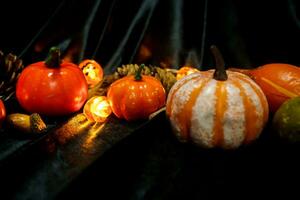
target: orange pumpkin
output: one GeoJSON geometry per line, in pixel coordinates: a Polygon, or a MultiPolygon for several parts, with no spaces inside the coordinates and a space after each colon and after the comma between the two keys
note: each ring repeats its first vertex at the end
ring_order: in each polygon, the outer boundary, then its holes
{"type": "Polygon", "coordinates": [[[203,72],[195,72],[176,82],[169,92],[166,108],[166,112],[176,136],[182,141],[191,141],[203,147],[211,148],[213,147],[232,148],[236,148],[245,143],[249,143],[257,138],[260,134],[264,126],[268,119],[268,105],[265,95],[256,83],[248,77],[240,73],[235,72],[225,71],[222,57],[216,47],[212,45],[211,49],[216,59],[216,70],[211,70],[203,72]]]}
{"type": "Polygon", "coordinates": [[[191,74],[195,72],[199,72],[200,71],[196,68],[195,68],[188,66],[183,66],[185,67],[181,67],[177,72],[176,79],[179,80],[186,76],[187,75],[191,74]]]}
{"type": "Polygon", "coordinates": [[[282,103],[291,98],[295,97],[300,96],[300,68],[292,65],[280,63],[275,63],[271,64],[267,64],[252,70],[231,68],[230,70],[241,72],[251,77],[261,88],[264,92],[268,100],[271,113],[275,113],[282,103]]]}
{"type": "Polygon", "coordinates": [[[30,64],[23,70],[18,79],[16,86],[16,96],[19,103],[27,112],[42,114],[48,116],[60,116],[70,114],[79,111],[87,99],[88,93],[88,87],[82,71],[73,63],[61,61],[60,56],[60,50],[56,47],[52,47],[46,60],[30,64]]]}
{"type": "Polygon", "coordinates": [[[107,95],[109,101],[113,112],[118,118],[124,118],[128,121],[131,121],[139,119],[144,119],[148,117],[152,113],[156,111],[165,105],[165,100],[166,96],[164,88],[161,83],[161,82],[154,78],[155,77],[141,75],[141,72],[144,65],[141,65],[135,76],[132,75],[124,77],[114,82],[109,88],[107,95]]]}

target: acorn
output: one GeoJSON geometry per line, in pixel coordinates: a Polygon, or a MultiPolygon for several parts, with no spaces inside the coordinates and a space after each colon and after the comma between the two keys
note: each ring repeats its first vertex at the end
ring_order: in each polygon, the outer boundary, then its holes
{"type": "Polygon", "coordinates": [[[38,134],[42,133],[46,130],[47,126],[46,125],[39,114],[38,113],[34,113],[30,115],[18,113],[14,113],[7,116],[7,122],[10,127],[20,131],[22,132],[29,133],[38,134]]]}

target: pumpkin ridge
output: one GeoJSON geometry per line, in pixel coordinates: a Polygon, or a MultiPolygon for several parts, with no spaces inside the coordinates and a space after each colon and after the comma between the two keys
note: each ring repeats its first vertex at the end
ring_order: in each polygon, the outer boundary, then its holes
{"type": "MultiPolygon", "coordinates": [[[[41,94],[39,95],[32,95],[30,99],[30,100],[37,99],[37,100],[39,103],[36,107],[30,108],[31,111],[32,109],[34,113],[35,112],[39,113],[44,114],[44,111],[43,106],[45,106],[44,99],[46,97],[42,96],[39,96],[42,94],[43,96],[44,92],[45,86],[43,86],[41,87],[36,87],[34,88],[38,91],[36,91],[36,94],[41,94]]],[[[38,79],[37,83],[43,83],[41,82],[45,81],[43,80],[48,78],[48,76],[44,76],[40,75],[35,79],[38,79]]],[[[40,74],[42,74],[40,70],[39,73],[40,74]]],[[[50,87],[48,86],[46,86],[46,87],[50,87]]],[[[48,104],[47,106],[49,106],[48,104]]]]}
{"type": "MultiPolygon", "coordinates": [[[[141,118],[146,118],[149,116],[145,115],[144,110],[146,110],[150,112],[155,112],[153,111],[158,110],[159,104],[158,98],[155,97],[155,108],[153,108],[149,109],[148,105],[154,106],[150,103],[149,105],[148,97],[153,103],[153,98],[152,94],[147,91],[142,91],[144,90],[144,86],[146,86],[147,85],[142,83],[144,82],[138,82],[140,83],[135,82],[137,90],[136,92],[138,96],[139,95],[138,101],[136,101],[137,105],[140,109],[137,109],[136,115],[141,116],[143,117],[141,118]],[[143,86],[142,88],[140,87],[143,86]]],[[[148,77],[144,77],[140,80],[134,80],[137,81],[149,81],[147,87],[152,90],[154,88],[153,83],[146,79],[148,77]]]]}
{"type": "MultiPolygon", "coordinates": [[[[184,84],[182,87],[180,87],[173,98],[172,104],[171,117],[170,116],[171,121],[174,125],[180,134],[176,135],[181,139],[181,140],[186,141],[187,137],[182,137],[182,135],[186,135],[187,134],[181,134],[182,133],[185,126],[184,125],[184,121],[186,121],[185,109],[185,105],[189,100],[191,94],[194,90],[200,86],[203,80],[200,76],[196,79],[192,79],[184,84]]],[[[188,132],[184,131],[184,133],[188,132]]]]}
{"type": "MultiPolygon", "coordinates": [[[[38,99],[36,100],[40,103],[38,104],[44,104],[45,97],[46,98],[49,96],[44,96],[44,90],[47,89],[47,90],[50,89],[52,90],[50,86],[50,84],[48,85],[44,85],[41,87],[34,88],[34,89],[37,93],[38,94],[43,94],[42,96],[38,95],[34,95],[34,99],[38,99]]],[[[47,76],[43,76],[43,72],[41,70],[37,73],[39,73],[37,78],[35,79],[36,81],[36,83],[42,83],[44,80],[51,79],[47,76]]],[[[59,84],[61,83],[57,80],[54,80],[59,84]]],[[[51,94],[49,95],[53,96],[53,91],[51,91],[51,94]]],[[[42,109],[41,112],[45,112],[43,110],[45,109],[42,109]]],[[[40,107],[39,110],[41,109],[40,107]]],[[[31,79],[30,77],[29,79],[31,79]]],[[[30,84],[32,84],[31,82],[30,84]]]]}
{"type": "Polygon", "coordinates": [[[232,84],[233,80],[232,82],[231,76],[226,83],[227,99],[227,109],[224,115],[223,128],[224,140],[222,145],[220,146],[226,149],[235,148],[241,145],[244,140],[245,118],[244,116],[245,108],[243,105],[243,100],[241,95],[240,94],[240,90],[232,84]]]}
{"type": "MultiPolygon", "coordinates": [[[[120,98],[119,109],[120,113],[119,111],[120,116],[116,116],[120,118],[125,118],[127,121],[127,116],[126,118],[124,114],[126,111],[125,112],[126,106],[126,94],[127,94],[129,89],[130,89],[128,85],[129,85],[128,82],[125,82],[125,84],[126,86],[123,85],[123,87],[121,84],[120,89],[122,90],[121,94],[119,98],[120,98]]],[[[133,77],[128,77],[128,81],[131,81],[133,77]]]]}
{"type": "MultiPolygon", "coordinates": [[[[135,102],[136,102],[137,107],[141,108],[134,111],[136,111],[135,115],[141,116],[141,118],[145,118],[149,117],[144,113],[145,110],[149,111],[149,106],[148,108],[149,103],[146,100],[148,91],[144,91],[144,88],[146,85],[146,80],[148,89],[150,84],[152,86],[150,81],[146,79],[148,78],[143,76],[141,79],[142,80],[134,80],[134,81],[136,85],[136,95],[140,96],[139,97],[135,102]],[[145,82],[143,82],[144,80],[145,82]]],[[[150,96],[150,98],[152,101],[153,99],[150,96]]],[[[152,110],[157,110],[157,108],[156,108],[152,110]]],[[[153,105],[151,104],[150,104],[151,106],[153,105]]],[[[149,98],[149,96],[147,97],[149,98]]],[[[128,107],[127,105],[126,107],[128,107]]]]}
{"type": "MultiPolygon", "coordinates": [[[[75,92],[77,93],[77,97],[79,99],[74,103],[77,104],[78,104],[78,101],[80,102],[82,98],[82,92],[80,92],[80,95],[78,92],[74,91],[73,90],[75,88],[71,87],[70,89],[65,90],[65,92],[68,92],[72,90],[73,93],[75,94],[75,92]]],[[[73,78],[74,76],[76,80],[76,83],[73,84],[79,83],[81,79],[79,75],[75,73],[72,72],[74,71],[71,71],[70,67],[69,69],[71,74],[73,74],[73,78]]],[[[82,74],[84,81],[85,79],[85,78],[83,74],[81,72],[81,76],[82,74]]],[[[64,87],[67,86],[68,88],[68,85],[64,85],[64,87]]],[[[77,67],[76,69],[78,69],[77,67]]],[[[87,87],[88,89],[88,86],[87,87]]]]}
{"type": "MultiPolygon", "coordinates": [[[[155,97],[157,105],[155,109],[156,110],[160,109],[162,106],[160,105],[165,104],[165,98],[163,99],[161,99],[161,96],[157,96],[155,97]]],[[[157,90],[158,86],[158,85],[156,81],[158,79],[153,78],[155,79],[152,79],[152,77],[150,78],[155,81],[156,82],[149,82],[149,85],[153,88],[151,89],[156,90],[157,94],[159,91],[157,90]]]]}
{"type": "Polygon", "coordinates": [[[257,84],[250,79],[243,77],[245,75],[239,76],[239,74],[238,73],[238,78],[243,81],[249,84],[254,91],[256,93],[260,100],[260,103],[263,109],[263,121],[265,124],[268,120],[269,112],[267,100],[263,92],[257,84]]]}
{"type": "Polygon", "coordinates": [[[182,109],[183,111],[184,112],[180,112],[178,116],[179,119],[177,120],[180,122],[180,126],[182,130],[182,132],[181,136],[182,136],[184,140],[190,140],[191,136],[191,130],[190,130],[192,114],[194,106],[195,103],[200,93],[207,84],[209,81],[209,79],[204,79],[206,80],[200,79],[199,81],[201,82],[191,93],[188,100],[182,109]]]}
{"type": "MultiPolygon", "coordinates": [[[[127,120],[130,120],[126,113],[127,113],[126,110],[127,97],[126,93],[127,95],[129,88],[128,86],[126,88],[125,86],[125,90],[123,86],[123,90],[124,89],[122,93],[122,96],[120,98],[120,116],[117,117],[122,118],[123,118],[127,120]]],[[[128,85],[127,83],[125,84],[128,85]]]]}
{"type": "MultiPolygon", "coordinates": [[[[110,85],[110,86],[107,92],[107,96],[109,100],[110,107],[111,107],[113,112],[117,117],[121,118],[122,116],[121,109],[119,104],[114,105],[115,93],[119,94],[118,91],[120,90],[120,86],[116,83],[120,80],[118,80],[116,81],[110,85]]],[[[119,92],[122,94],[124,93],[119,92]]]]}
{"type": "Polygon", "coordinates": [[[224,142],[224,134],[223,123],[224,115],[226,111],[227,107],[227,95],[226,86],[224,82],[222,81],[217,81],[216,84],[215,96],[217,97],[216,99],[216,103],[215,107],[216,107],[213,131],[213,141],[212,139],[213,146],[222,146],[222,145],[224,142]]]}
{"type": "Polygon", "coordinates": [[[215,108],[216,96],[215,97],[216,83],[217,81],[211,78],[212,77],[207,77],[208,81],[207,83],[199,94],[194,106],[192,115],[191,120],[192,124],[191,125],[191,138],[193,142],[203,147],[213,147],[212,141],[213,139],[213,129],[215,108]]]}
{"type": "MultiPolygon", "coordinates": [[[[246,84],[244,84],[242,85],[245,90],[246,93],[248,98],[254,106],[255,107],[257,108],[255,114],[256,122],[255,126],[256,125],[254,130],[256,130],[256,135],[254,135],[251,139],[251,136],[248,136],[248,140],[245,140],[244,143],[249,143],[253,140],[257,138],[260,134],[263,128],[263,124],[267,121],[264,120],[268,118],[268,115],[265,113],[268,112],[267,101],[268,100],[264,99],[263,93],[259,91],[259,87],[254,84],[251,84],[250,80],[248,83],[246,80],[240,80],[246,84]],[[252,98],[256,98],[254,97],[259,98],[256,100],[252,98]]],[[[250,122],[248,123],[252,123],[254,122],[250,122]]]]}
{"type": "Polygon", "coordinates": [[[244,108],[245,121],[245,125],[244,134],[245,138],[244,139],[244,143],[248,144],[249,143],[256,138],[257,128],[256,126],[257,122],[257,117],[254,111],[256,109],[255,107],[247,95],[247,94],[244,88],[241,83],[237,80],[233,80],[233,85],[240,89],[240,94],[242,98],[245,109],[244,108]]]}
{"type": "Polygon", "coordinates": [[[190,81],[192,81],[196,79],[200,79],[199,78],[198,76],[194,76],[190,78],[184,78],[180,80],[182,82],[178,82],[178,86],[177,84],[173,86],[174,88],[174,89],[172,88],[169,94],[168,99],[167,101],[170,101],[166,104],[170,106],[167,106],[166,111],[167,115],[171,116],[172,115],[172,111],[171,107],[173,106],[173,101],[174,97],[178,91],[179,91],[181,87],[188,83],[190,81]]]}

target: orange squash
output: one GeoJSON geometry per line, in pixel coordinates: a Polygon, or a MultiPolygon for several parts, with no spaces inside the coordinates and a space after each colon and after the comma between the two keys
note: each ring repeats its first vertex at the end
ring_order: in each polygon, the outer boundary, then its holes
{"type": "Polygon", "coordinates": [[[169,92],[166,107],[166,112],[176,136],[182,141],[191,141],[205,148],[220,147],[230,149],[239,147],[243,143],[249,143],[257,138],[260,134],[264,126],[268,119],[268,105],[265,95],[256,83],[248,77],[243,74],[235,72],[225,71],[223,58],[216,47],[212,45],[211,49],[216,59],[216,70],[212,70],[201,72],[195,72],[176,82],[169,92]]]}
{"type": "Polygon", "coordinates": [[[166,95],[164,88],[159,80],[153,77],[141,75],[142,70],[145,65],[141,65],[135,76],[132,75],[124,77],[114,82],[109,88],[107,95],[109,101],[113,112],[118,118],[123,118],[129,121],[140,119],[144,119],[148,117],[152,113],[156,111],[165,105],[165,101],[166,95]]]}
{"type": "Polygon", "coordinates": [[[268,100],[269,105],[271,113],[275,113],[277,109],[281,106],[282,103],[291,98],[295,97],[300,96],[300,68],[296,66],[288,64],[278,63],[271,64],[267,64],[262,66],[255,69],[240,69],[232,68],[229,70],[240,72],[245,74],[252,78],[261,88],[264,92],[268,100]]]}

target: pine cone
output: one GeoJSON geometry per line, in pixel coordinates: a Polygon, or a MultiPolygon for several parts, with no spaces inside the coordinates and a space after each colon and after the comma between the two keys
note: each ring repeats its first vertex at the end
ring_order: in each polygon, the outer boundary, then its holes
{"type": "MultiPolygon", "coordinates": [[[[153,66],[145,66],[142,72],[143,75],[149,75],[154,77],[158,79],[162,84],[167,92],[169,92],[170,89],[176,81],[176,76],[171,72],[159,67],[153,66]]],[[[139,67],[139,65],[135,64],[129,64],[127,65],[123,65],[122,67],[118,67],[115,73],[114,74],[114,79],[116,80],[125,76],[130,75],[134,75],[138,69],[139,67]]]]}
{"type": "Polygon", "coordinates": [[[1,50],[0,53],[0,98],[5,101],[9,99],[13,96],[15,92],[15,88],[17,80],[20,74],[20,73],[24,67],[23,63],[21,59],[17,58],[17,56],[10,53],[11,54],[5,55],[1,50]]]}
{"type": "Polygon", "coordinates": [[[161,68],[157,67],[154,69],[156,69],[155,78],[158,78],[156,79],[160,80],[164,87],[167,92],[168,93],[173,85],[174,85],[177,80],[176,81],[176,77],[173,73],[161,68]]]}
{"type": "MultiPolygon", "coordinates": [[[[139,65],[135,64],[128,64],[126,65],[122,65],[122,67],[118,67],[115,73],[114,72],[115,79],[118,79],[128,75],[135,75],[139,67],[139,65]]],[[[143,75],[149,75],[153,76],[154,74],[154,67],[145,66],[142,72],[143,75]]]]}

